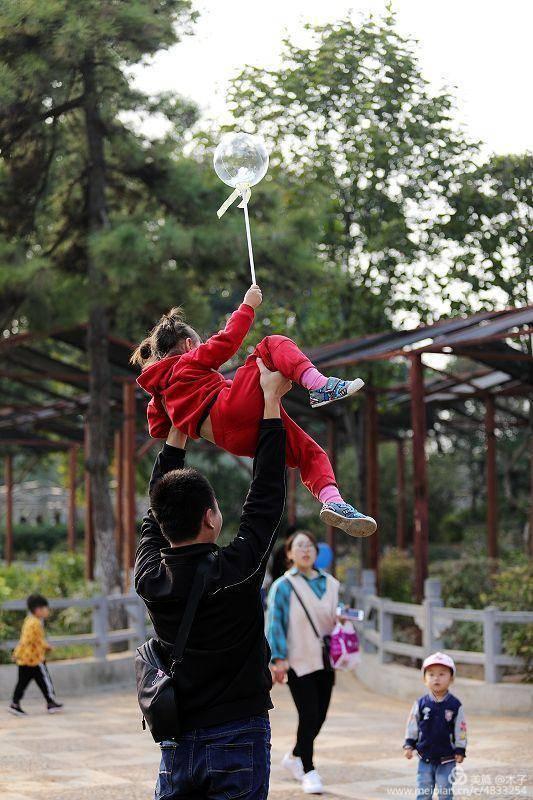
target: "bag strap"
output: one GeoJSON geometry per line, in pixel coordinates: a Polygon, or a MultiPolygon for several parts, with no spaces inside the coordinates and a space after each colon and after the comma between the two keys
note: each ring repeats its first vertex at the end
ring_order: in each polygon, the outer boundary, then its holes
{"type": "Polygon", "coordinates": [[[295,582],[288,576],[289,583],[291,584],[293,591],[301,605],[309,622],[312,627],[314,632],[318,639],[323,642],[323,638],[318,631],[314,622],[310,614],[295,586],[295,582]]]}
{"type": "Polygon", "coordinates": [[[216,553],[210,553],[206,560],[200,563],[196,571],[192,586],[171,654],[170,669],[170,674],[173,678],[176,665],[182,663],[184,652],[193,621],[195,615],[206,585],[206,576],[216,558],[216,553]]]}

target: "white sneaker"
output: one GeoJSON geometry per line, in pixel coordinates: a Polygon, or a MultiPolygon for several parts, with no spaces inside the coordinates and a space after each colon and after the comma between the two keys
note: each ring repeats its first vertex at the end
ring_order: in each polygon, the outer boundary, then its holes
{"type": "Polygon", "coordinates": [[[295,780],[301,781],[304,775],[304,771],[302,762],[300,757],[295,757],[290,751],[283,757],[281,764],[288,771],[295,780]]]}
{"type": "Polygon", "coordinates": [[[302,788],[305,794],[322,794],[323,790],[323,785],[320,776],[316,770],[312,770],[312,771],[305,773],[302,779],[302,788]]]}

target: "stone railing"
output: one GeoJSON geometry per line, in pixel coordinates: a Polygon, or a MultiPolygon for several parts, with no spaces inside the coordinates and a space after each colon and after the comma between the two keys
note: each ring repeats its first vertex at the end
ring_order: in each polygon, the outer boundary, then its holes
{"type": "MultiPolygon", "coordinates": [[[[363,570],[361,585],[356,585],[349,579],[342,589],[343,601],[364,610],[365,620],[357,625],[364,651],[377,654],[381,663],[391,662],[396,655],[420,659],[442,647],[441,636],[455,621],[480,623],[483,630],[483,651],[445,650],[457,663],[481,665],[484,669],[485,681],[491,683],[500,682],[502,667],[522,667],[522,659],[503,653],[502,648],[501,623],[533,624],[533,612],[507,612],[491,606],[481,610],[443,607],[440,580],[426,579],[424,600],[421,605],[394,601],[376,595],[375,574],[370,570],[363,570]],[[393,621],[397,617],[412,618],[421,632],[421,645],[395,641],[393,621]]],[[[130,650],[136,649],[152,632],[147,621],[145,605],[135,592],[126,595],[99,596],[81,599],[53,599],[48,602],[52,610],[74,607],[92,609],[92,625],[89,633],[47,637],[50,643],[57,647],[69,645],[90,645],[97,660],[107,660],[111,643],[126,642],[130,650]],[[117,605],[125,608],[129,627],[113,631],[109,626],[109,609],[117,605]]],[[[23,611],[27,608],[24,600],[4,602],[0,607],[0,611],[23,611]]],[[[3,640],[0,645],[3,649],[12,650],[18,640],[3,640]]]]}
{"type": "MultiPolygon", "coordinates": [[[[71,608],[71,607],[92,609],[92,618],[91,631],[87,633],[57,636],[47,635],[47,640],[56,647],[72,645],[87,645],[92,647],[94,656],[98,659],[105,661],[109,653],[111,643],[128,643],[128,649],[133,650],[149,636],[145,605],[134,592],[123,595],[98,596],[80,599],[51,599],[48,604],[52,610],[71,608]],[[109,627],[109,610],[117,606],[125,608],[129,627],[116,630],[109,627]]],[[[0,611],[26,611],[26,603],[23,599],[3,603],[0,607],[0,611]]],[[[0,643],[2,649],[12,650],[19,640],[5,640],[0,643]]]]}
{"type": "Polygon", "coordinates": [[[522,659],[502,652],[501,624],[506,623],[533,625],[533,612],[508,612],[492,606],[480,610],[474,609],[444,608],[441,593],[441,584],[439,579],[426,579],[424,587],[424,598],[422,604],[403,603],[377,596],[375,577],[373,570],[363,570],[361,585],[355,585],[350,578],[343,588],[343,601],[365,611],[364,621],[357,624],[364,651],[377,654],[381,663],[391,662],[395,656],[405,656],[420,659],[437,650],[443,649],[441,636],[454,622],[463,621],[481,624],[483,632],[483,651],[445,650],[458,663],[480,665],[484,668],[485,682],[498,683],[501,679],[503,667],[522,667],[522,659]],[[393,621],[397,617],[412,618],[421,632],[421,646],[395,640],[393,621]]]}

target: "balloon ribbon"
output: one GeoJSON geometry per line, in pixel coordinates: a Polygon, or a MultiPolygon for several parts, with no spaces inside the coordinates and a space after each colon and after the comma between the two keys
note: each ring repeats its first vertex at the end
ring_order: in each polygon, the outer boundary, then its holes
{"type": "Polygon", "coordinates": [[[251,187],[247,184],[239,184],[217,211],[218,218],[220,219],[228,209],[235,201],[240,196],[242,196],[242,201],[239,205],[240,208],[244,208],[244,205],[248,203],[251,195],[251,187]]]}

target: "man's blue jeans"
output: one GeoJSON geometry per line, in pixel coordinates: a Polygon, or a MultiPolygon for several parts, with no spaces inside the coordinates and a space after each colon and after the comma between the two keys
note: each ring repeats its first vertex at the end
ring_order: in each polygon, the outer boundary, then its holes
{"type": "Polygon", "coordinates": [[[161,764],[155,792],[155,800],[253,800],[266,800],[269,786],[271,733],[268,717],[255,716],[229,723],[196,730],[184,734],[176,739],[161,742],[161,764]]]}
{"type": "Polygon", "coordinates": [[[452,773],[456,765],[455,761],[442,764],[433,764],[420,760],[418,765],[417,780],[417,792],[416,796],[417,800],[431,800],[436,785],[438,796],[438,800],[448,800],[453,797],[453,791],[452,786],[453,782],[452,773]]]}

